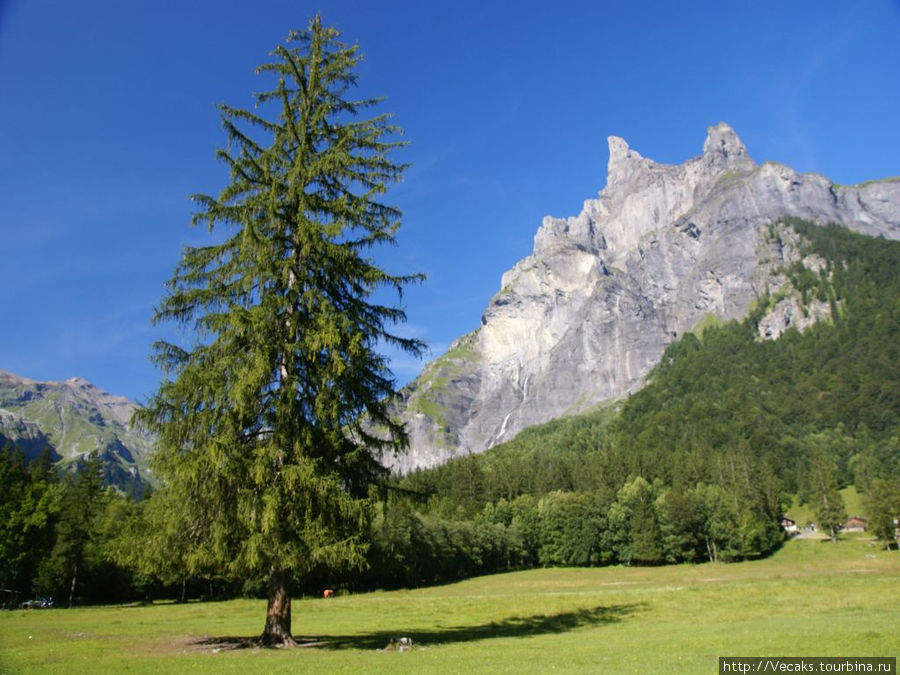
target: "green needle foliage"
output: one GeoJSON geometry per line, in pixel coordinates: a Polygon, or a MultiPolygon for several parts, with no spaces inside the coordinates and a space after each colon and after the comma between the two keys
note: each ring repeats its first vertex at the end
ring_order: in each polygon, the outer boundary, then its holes
{"type": "Polygon", "coordinates": [[[404,447],[405,431],[388,413],[396,384],[378,347],[389,345],[418,355],[423,344],[391,333],[392,326],[406,319],[401,307],[376,303],[374,294],[384,289],[396,291],[400,300],[406,284],[422,280],[421,275],[393,276],[380,269],[369,256],[374,246],[393,243],[401,213],[380,200],[388,185],[401,179],[405,166],[389,159],[401,132],[384,113],[365,118],[362,114],[382,99],[348,99],[361,55],[315,17],[304,32],[293,32],[257,72],[274,78],[273,89],[257,94],[254,111],[220,105],[228,145],[217,156],[230,168],[231,180],[218,197],[193,195],[200,208],[192,222],[227,231],[222,243],[186,249],[154,318],[177,323],[198,337],[189,350],[164,341],[155,344],[155,359],[169,376],[137,418],[161,437],[155,465],[182,526],[177,545],[189,573],[218,571],[244,578],[268,577],[269,601],[263,644],[291,643],[290,582],[323,567],[332,570],[363,565],[372,503],[372,487],[382,476],[379,453],[404,447]]]}

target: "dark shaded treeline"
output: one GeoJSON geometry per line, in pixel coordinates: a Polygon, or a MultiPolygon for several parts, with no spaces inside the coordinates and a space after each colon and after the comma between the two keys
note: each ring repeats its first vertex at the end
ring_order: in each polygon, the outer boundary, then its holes
{"type": "MultiPolygon", "coordinates": [[[[789,226],[802,235],[825,263],[817,273],[797,264],[786,271],[804,307],[815,301],[831,306],[832,318],[801,333],[791,329],[775,341],[759,340],[758,322],[782,296],[764,298],[746,320],[707,328],[699,335],[687,334],[668,348],[645,388],[617,406],[525,430],[515,439],[486,453],[395,479],[383,492],[368,534],[367,566],[361,570],[316,568],[296,591],[316,594],[329,585],[357,590],[422,585],[511,569],[552,565],[657,564],[687,561],[730,560],[767,555],[783,541],[779,520],[793,494],[813,506],[818,524],[828,530],[846,516],[837,489],[852,483],[864,494],[871,530],[886,541],[891,535],[900,507],[900,243],[863,237],[838,227],[791,221],[771,226],[767,236],[779,238],[789,226]]],[[[265,595],[265,579],[228,579],[191,544],[191,532],[173,531],[173,505],[155,497],[136,502],[101,487],[99,462],[91,461],[80,475],[57,476],[47,456],[27,465],[21,452],[7,447],[0,456],[0,585],[18,591],[20,601],[35,593],[53,594],[59,604],[170,597],[265,595]]]]}
{"type": "Polygon", "coordinates": [[[28,464],[23,451],[11,445],[0,448],[0,586],[7,591],[2,599],[4,605],[25,601],[37,594],[53,596],[56,606],[66,606],[85,601],[95,602],[114,601],[132,596],[135,582],[134,576],[109,558],[108,551],[119,530],[122,515],[133,501],[103,486],[103,467],[96,455],[84,463],[81,473],[60,476],[47,450],[28,464]]]}

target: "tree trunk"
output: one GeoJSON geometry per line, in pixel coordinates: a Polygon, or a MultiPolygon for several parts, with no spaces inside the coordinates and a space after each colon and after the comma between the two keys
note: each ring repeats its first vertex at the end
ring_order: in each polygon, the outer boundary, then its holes
{"type": "Polygon", "coordinates": [[[264,630],[260,640],[264,646],[292,646],[296,644],[291,633],[291,603],[289,587],[289,574],[283,570],[272,567],[269,574],[269,592],[266,621],[264,630]]]}
{"type": "Polygon", "coordinates": [[[78,565],[77,561],[74,565],[68,601],[68,607],[72,609],[74,594],[75,594],[77,574],[78,570],[78,565]]]}

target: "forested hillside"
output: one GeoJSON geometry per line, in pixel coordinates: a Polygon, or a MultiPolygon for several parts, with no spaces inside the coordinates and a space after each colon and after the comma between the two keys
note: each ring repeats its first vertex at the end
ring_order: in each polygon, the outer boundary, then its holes
{"type": "MultiPolygon", "coordinates": [[[[853,483],[863,496],[870,532],[884,539],[892,536],[892,521],[900,509],[900,243],[865,237],[839,227],[791,221],[771,226],[767,235],[776,239],[798,232],[824,263],[816,272],[798,264],[787,270],[801,307],[826,302],[832,317],[800,332],[792,328],[775,340],[760,337],[759,323],[783,297],[764,297],[745,321],[703,325],[671,344],[643,390],[607,408],[525,430],[512,441],[484,453],[397,478],[384,488],[369,541],[367,570],[348,576],[322,565],[305,579],[305,591],[341,584],[356,589],[421,585],[501,570],[545,565],[660,564],[683,561],[730,560],[767,555],[784,540],[779,521],[791,499],[800,496],[827,533],[847,516],[837,490],[853,483]]],[[[262,592],[264,579],[232,579],[186,549],[160,548],[157,535],[167,526],[165,503],[137,502],[101,489],[97,469],[59,481],[46,455],[27,466],[22,452],[7,448],[0,464],[0,573],[4,586],[24,593],[39,592],[86,601],[179,593],[212,595],[262,592]]]]}
{"type": "MultiPolygon", "coordinates": [[[[826,260],[817,273],[798,264],[787,271],[804,307],[815,301],[829,303],[832,316],[801,333],[791,329],[776,340],[760,339],[759,321],[780,298],[764,298],[745,321],[710,326],[685,335],[669,347],[646,387],[617,406],[532,428],[491,451],[406,476],[399,485],[429,498],[416,515],[402,508],[398,512],[417,533],[397,532],[396,518],[385,520],[384,537],[396,551],[397,539],[414,542],[440,529],[439,541],[455,529],[494,527],[493,541],[504,550],[487,555],[517,564],[655,563],[763,555],[781,543],[780,517],[793,494],[814,506],[825,529],[845,518],[836,491],[849,483],[882,504],[892,502],[900,475],[900,257],[900,243],[861,236],[843,228],[792,220],[770,227],[768,236],[778,238],[790,227],[808,241],[808,251],[826,260]],[[829,509],[819,509],[818,503],[830,501],[829,509]]],[[[877,517],[877,504],[870,504],[870,517],[877,517]]]]}

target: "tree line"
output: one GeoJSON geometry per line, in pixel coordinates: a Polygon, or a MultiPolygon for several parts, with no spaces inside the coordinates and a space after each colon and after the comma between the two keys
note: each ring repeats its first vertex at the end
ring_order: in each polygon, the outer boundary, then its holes
{"type": "Polygon", "coordinates": [[[103,467],[97,456],[90,457],[79,472],[60,476],[47,450],[27,464],[23,450],[10,444],[0,449],[0,585],[4,589],[3,605],[11,605],[38,595],[53,597],[57,606],[70,606],[87,602],[107,602],[131,598],[134,582],[131,572],[114,561],[110,554],[125,512],[133,501],[103,484],[103,467]]]}
{"type": "Polygon", "coordinates": [[[639,476],[628,481],[617,491],[576,492],[555,490],[538,497],[530,494],[488,503],[476,514],[468,518],[448,504],[442,509],[415,510],[405,503],[386,505],[374,525],[372,564],[363,586],[414,586],[458,579],[477,574],[547,566],[650,565],[685,562],[726,561],[765,555],[780,544],[783,534],[777,521],[778,502],[751,504],[728,487],[701,483],[686,492],[674,490],[657,481],[652,483],[639,476]]]}
{"type": "MultiPolygon", "coordinates": [[[[370,494],[360,520],[365,524],[355,544],[360,558],[352,567],[322,557],[291,581],[300,593],[314,593],[329,585],[358,590],[427,584],[498,571],[548,565],[656,564],[732,560],[765,555],[779,546],[783,536],[778,522],[794,495],[811,506],[820,529],[833,534],[848,515],[838,490],[853,483],[863,496],[870,531],[887,543],[893,536],[893,521],[900,513],[900,311],[900,244],[856,235],[844,229],[793,221],[774,226],[768,234],[776,238],[786,226],[798,230],[828,265],[815,275],[795,266],[790,272],[806,295],[833,303],[833,318],[802,333],[790,330],[775,341],[758,340],[757,323],[766,310],[765,301],[744,321],[708,328],[700,335],[687,334],[668,348],[643,390],[614,406],[524,430],[513,440],[489,451],[384,482],[370,494]]],[[[27,465],[22,451],[9,446],[0,453],[0,584],[24,597],[37,593],[53,595],[59,603],[267,594],[266,571],[236,573],[211,551],[198,546],[176,492],[161,491],[137,502],[103,487],[98,459],[86,462],[84,471],[59,477],[46,454],[27,465]]]]}

